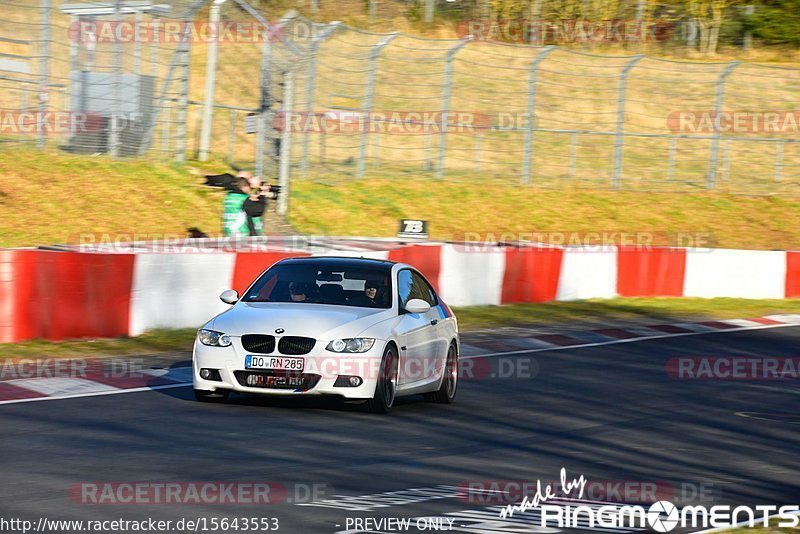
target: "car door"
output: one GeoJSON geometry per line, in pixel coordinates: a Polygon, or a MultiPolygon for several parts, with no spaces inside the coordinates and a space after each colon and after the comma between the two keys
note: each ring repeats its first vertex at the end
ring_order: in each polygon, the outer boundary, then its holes
{"type": "Polygon", "coordinates": [[[400,363],[399,384],[401,388],[418,384],[430,379],[432,362],[435,362],[436,348],[436,329],[438,314],[436,310],[432,309],[422,314],[416,314],[405,312],[405,303],[414,298],[421,298],[427,301],[431,298],[427,290],[423,279],[411,269],[406,268],[398,271],[397,280],[397,289],[399,321],[397,328],[397,337],[400,344],[400,363]]]}
{"type": "Polygon", "coordinates": [[[425,372],[424,381],[437,381],[442,374],[447,356],[447,340],[444,334],[445,325],[443,321],[444,315],[439,305],[439,301],[433,288],[424,277],[416,271],[412,271],[411,275],[414,281],[414,288],[418,296],[432,307],[425,314],[425,320],[431,326],[427,331],[429,336],[428,345],[429,349],[423,353],[423,368],[425,372]]]}

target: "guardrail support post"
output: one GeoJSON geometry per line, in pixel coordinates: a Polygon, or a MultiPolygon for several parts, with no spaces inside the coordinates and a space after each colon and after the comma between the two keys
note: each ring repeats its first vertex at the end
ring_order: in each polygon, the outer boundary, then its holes
{"type": "Polygon", "coordinates": [[[629,72],[635,65],[639,61],[645,56],[637,55],[626,64],[620,75],[619,87],[617,101],[617,109],[616,130],[614,152],[612,183],[613,189],[619,189],[621,186],[621,181],[623,165],[624,124],[627,81],[629,72]]]}
{"type": "Polygon", "coordinates": [[[465,46],[469,43],[472,37],[467,37],[448,50],[445,57],[445,75],[443,87],[441,116],[439,149],[438,162],[436,173],[437,178],[441,179],[444,175],[445,160],[446,154],[447,132],[448,124],[449,120],[448,116],[452,89],[453,61],[456,54],[465,46]]]}
{"type": "Polygon", "coordinates": [[[309,165],[310,139],[311,133],[309,126],[311,123],[311,117],[314,112],[313,107],[317,68],[317,57],[321,44],[341,25],[341,21],[335,21],[328,24],[324,31],[313,38],[307,53],[308,61],[308,70],[306,82],[306,116],[302,118],[301,123],[304,129],[303,144],[301,164],[301,170],[303,174],[307,173],[309,165]]]}
{"type": "Polygon", "coordinates": [[[362,109],[362,116],[360,122],[361,129],[360,136],[360,140],[359,157],[357,167],[357,177],[361,179],[364,175],[366,163],[368,140],[369,140],[370,116],[372,109],[377,62],[380,52],[399,34],[396,32],[389,35],[372,47],[369,58],[369,63],[367,77],[367,84],[364,97],[362,109]]]}
{"type": "Polygon", "coordinates": [[[529,76],[526,117],[526,128],[524,138],[524,153],[522,177],[524,185],[530,184],[531,180],[533,163],[533,141],[535,126],[536,87],[538,70],[539,63],[550,53],[557,47],[552,46],[548,46],[539,53],[531,62],[529,76]]]}
{"type": "Polygon", "coordinates": [[[712,189],[716,187],[716,180],[720,139],[719,119],[722,109],[724,101],[724,88],[726,79],[740,63],[740,61],[733,61],[727,65],[720,75],[716,85],[715,124],[714,135],[711,143],[707,176],[707,185],[708,189],[712,189]]]}

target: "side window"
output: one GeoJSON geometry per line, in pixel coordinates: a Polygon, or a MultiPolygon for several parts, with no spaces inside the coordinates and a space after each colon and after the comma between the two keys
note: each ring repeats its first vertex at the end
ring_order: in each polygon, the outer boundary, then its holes
{"type": "Polygon", "coordinates": [[[412,296],[413,292],[413,286],[412,271],[405,269],[398,272],[398,303],[401,310],[409,300],[414,297],[412,296]]]}
{"type": "Polygon", "coordinates": [[[412,272],[412,275],[414,291],[413,292],[415,296],[412,298],[419,298],[425,301],[433,307],[437,305],[437,300],[431,287],[423,277],[416,272],[412,272]]]}

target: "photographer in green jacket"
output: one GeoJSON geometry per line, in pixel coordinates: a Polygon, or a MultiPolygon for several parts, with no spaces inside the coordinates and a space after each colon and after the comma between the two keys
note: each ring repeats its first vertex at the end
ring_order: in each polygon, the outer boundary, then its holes
{"type": "Polygon", "coordinates": [[[223,202],[223,236],[254,236],[263,234],[263,226],[262,217],[267,207],[267,196],[270,186],[261,183],[259,178],[246,171],[238,173],[236,180],[231,184],[223,202]]]}

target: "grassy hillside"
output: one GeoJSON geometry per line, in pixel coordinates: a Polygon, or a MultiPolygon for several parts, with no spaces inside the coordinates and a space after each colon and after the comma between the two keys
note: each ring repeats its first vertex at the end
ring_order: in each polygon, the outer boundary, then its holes
{"type": "MultiPolygon", "coordinates": [[[[320,174],[311,179],[294,181],[290,204],[290,222],[301,232],[313,234],[394,236],[400,217],[429,219],[433,239],[456,239],[472,233],[512,239],[502,233],[559,232],[654,232],[659,241],[680,232],[701,233],[719,247],[766,249],[800,248],[800,201],[771,197],[745,197],[703,193],[685,194],[538,190],[490,182],[484,175],[464,176],[474,184],[437,181],[426,175],[383,169],[362,181],[344,180],[337,174],[320,174]]],[[[79,242],[81,233],[131,236],[135,233],[146,238],[184,235],[187,228],[195,225],[213,236],[220,232],[221,192],[200,186],[202,179],[179,166],[134,160],[115,161],[105,157],[78,157],[56,152],[40,152],[31,148],[0,147],[0,247],[79,242]]],[[[208,169],[224,168],[219,162],[206,165],[208,169]]]]}
{"type": "Polygon", "coordinates": [[[0,247],[79,242],[81,233],[106,234],[113,236],[138,234],[152,238],[165,235],[176,237],[185,235],[188,227],[197,226],[207,231],[219,232],[221,196],[213,190],[195,185],[200,182],[183,168],[166,164],[155,164],[131,160],[114,161],[105,157],[77,157],[54,152],[45,153],[32,149],[0,147],[0,247]]]}

